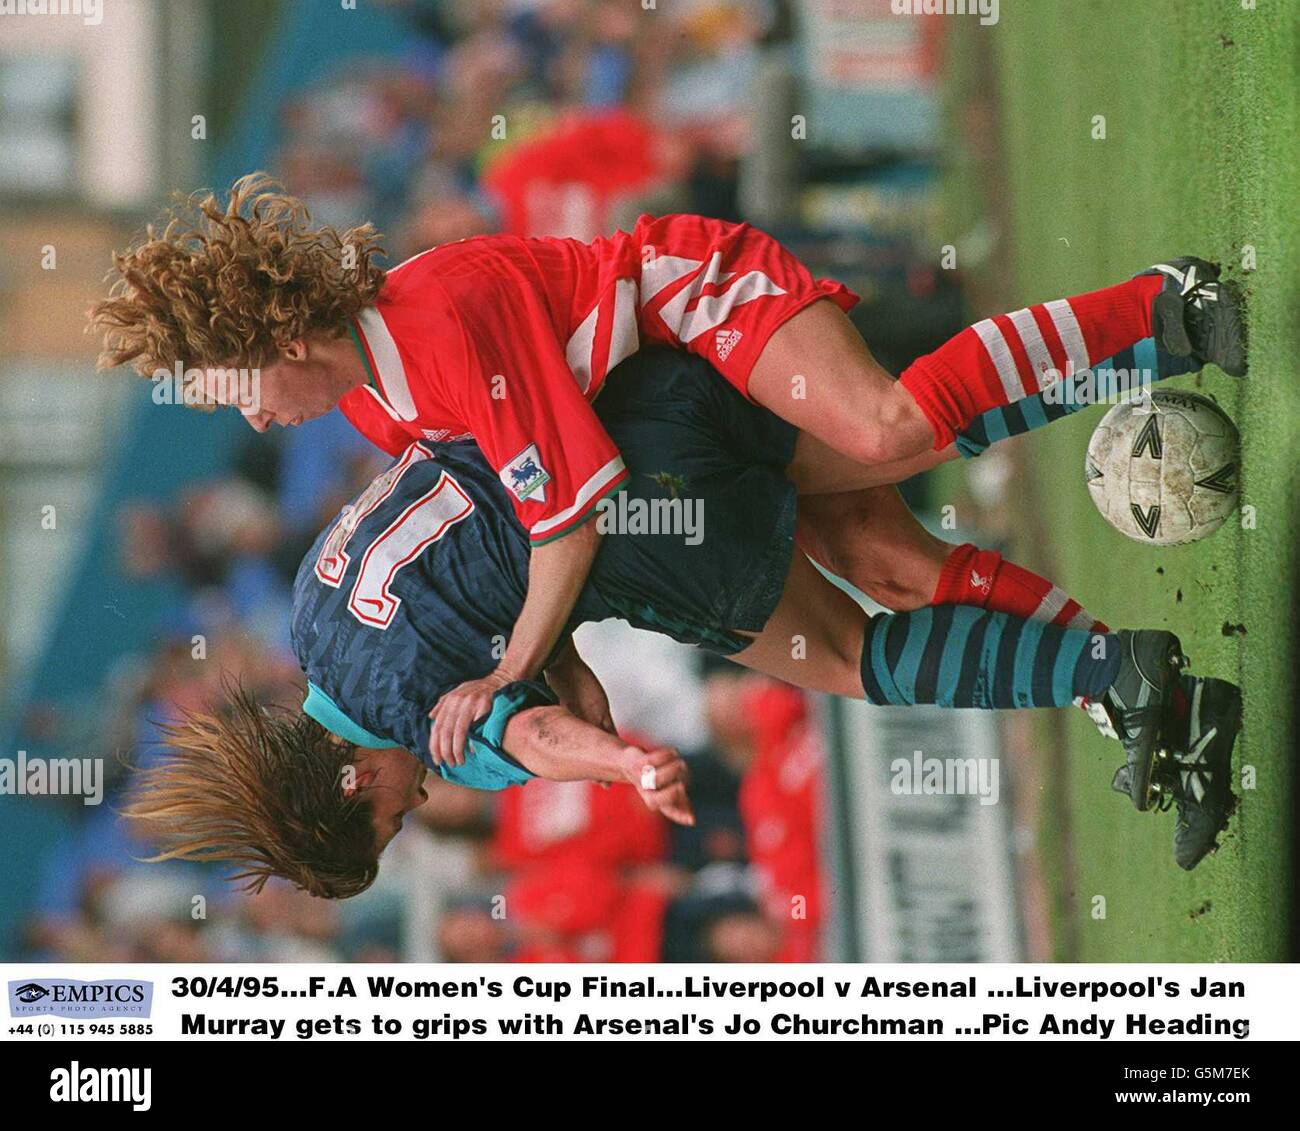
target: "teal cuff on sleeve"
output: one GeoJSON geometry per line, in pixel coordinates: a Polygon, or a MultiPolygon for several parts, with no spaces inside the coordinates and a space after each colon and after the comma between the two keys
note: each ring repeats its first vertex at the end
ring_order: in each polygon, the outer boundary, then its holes
{"type": "MultiPolygon", "coordinates": [[[[490,713],[474,725],[470,732],[465,763],[460,766],[440,766],[435,769],[447,781],[478,790],[497,791],[516,785],[525,784],[536,776],[511,758],[503,749],[504,734],[510,719],[522,709],[558,703],[553,692],[544,683],[532,681],[515,681],[495,693],[490,713]]],[[[379,737],[349,718],[327,694],[310,681],[302,711],[338,737],[357,746],[371,748],[392,748],[401,746],[397,742],[379,737]]],[[[427,745],[428,723],[423,730],[424,746],[413,753],[428,764],[427,745]]]]}
{"type": "Polygon", "coordinates": [[[475,724],[470,733],[467,758],[463,765],[453,767],[439,766],[438,771],[445,780],[475,789],[493,791],[524,784],[537,777],[510,757],[503,748],[504,734],[510,719],[522,710],[559,702],[546,684],[534,681],[516,681],[499,690],[495,695],[490,713],[475,724]]]}
{"type": "Polygon", "coordinates": [[[356,746],[371,748],[391,748],[400,746],[397,742],[380,738],[348,717],[326,693],[309,681],[307,694],[303,704],[303,712],[339,738],[356,746]]]}

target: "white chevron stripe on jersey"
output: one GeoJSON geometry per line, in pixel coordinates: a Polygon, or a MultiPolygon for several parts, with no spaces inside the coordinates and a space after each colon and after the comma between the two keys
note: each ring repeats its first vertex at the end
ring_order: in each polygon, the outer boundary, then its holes
{"type": "Polygon", "coordinates": [[[985,319],[973,325],[972,329],[980,338],[995,368],[1009,403],[1014,403],[1025,396],[1025,390],[1014,361],[1010,348],[997,324],[991,319],[985,319]]]}
{"type": "Polygon", "coordinates": [[[647,304],[666,287],[699,269],[704,261],[680,257],[661,255],[655,255],[642,260],[640,286],[642,305],[647,304]]]}
{"type": "Polygon", "coordinates": [[[380,312],[375,307],[365,307],[357,317],[357,323],[361,330],[374,362],[381,393],[400,419],[406,421],[415,420],[418,415],[397,345],[380,312]]]}
{"type": "MultiPolygon", "coordinates": [[[[688,315],[680,335],[682,342],[689,342],[726,321],[734,308],[764,296],[786,294],[785,290],[767,275],[757,270],[752,270],[734,279],[723,294],[704,297],[688,315]]],[[[726,275],[722,281],[727,282],[732,276],[726,275]]]]}
{"type": "Polygon", "coordinates": [[[711,256],[707,266],[689,285],[681,290],[660,309],[659,316],[672,333],[684,344],[724,323],[733,308],[763,296],[785,294],[785,290],[764,273],[755,270],[736,277],[734,273],[721,271],[722,253],[718,251],[711,256]],[[723,294],[700,297],[703,290],[710,285],[728,285],[723,294]],[[698,299],[698,305],[692,310],[686,309],[698,299]]]}
{"type": "Polygon", "coordinates": [[[1068,300],[1060,299],[1047,302],[1044,306],[1054,323],[1073,369],[1074,373],[1080,373],[1088,369],[1089,363],[1087,348],[1082,332],[1068,300]]]}
{"type": "Polygon", "coordinates": [[[612,324],[609,329],[608,346],[604,363],[596,373],[597,335],[601,305],[595,307],[572,334],[565,347],[566,362],[585,396],[594,384],[599,384],[618,363],[635,353],[640,346],[637,321],[637,283],[630,279],[618,279],[615,284],[612,312],[612,324]]]}
{"type": "Polygon", "coordinates": [[[599,306],[593,308],[571,336],[566,345],[565,354],[567,363],[574,376],[581,391],[586,395],[591,385],[592,355],[599,312],[599,306]]]}
{"type": "Polygon", "coordinates": [[[608,354],[602,378],[619,363],[636,352],[639,347],[637,304],[639,287],[635,280],[627,279],[618,279],[615,286],[613,315],[608,354]]]}

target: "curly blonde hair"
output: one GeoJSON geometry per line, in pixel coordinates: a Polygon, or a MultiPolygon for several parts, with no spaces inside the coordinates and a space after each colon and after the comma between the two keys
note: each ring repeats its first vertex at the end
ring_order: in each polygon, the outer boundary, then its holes
{"type": "Polygon", "coordinates": [[[150,225],[142,242],[113,256],[116,278],[107,298],[91,308],[91,325],[104,336],[99,369],[130,363],[143,377],[172,368],[178,360],[188,365],[263,366],[289,343],[316,331],[339,337],[362,308],[375,302],[386,274],[373,260],[383,254],[378,232],[369,223],[342,231],[327,225],[313,226],[306,205],[263,172],[240,177],[232,186],[224,205],[210,191],[182,198],[166,216],[163,226],[150,225]]]}

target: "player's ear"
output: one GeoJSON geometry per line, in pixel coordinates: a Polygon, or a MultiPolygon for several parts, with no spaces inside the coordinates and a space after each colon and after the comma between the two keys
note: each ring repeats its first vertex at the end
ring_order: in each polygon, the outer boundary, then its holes
{"type": "Polygon", "coordinates": [[[374,785],[379,775],[379,770],[371,768],[366,768],[361,765],[356,765],[353,773],[346,775],[344,780],[343,793],[345,798],[349,799],[374,785]]]}
{"type": "Polygon", "coordinates": [[[308,347],[305,339],[297,338],[282,346],[279,351],[283,359],[294,362],[300,362],[306,360],[308,353],[308,347]]]}

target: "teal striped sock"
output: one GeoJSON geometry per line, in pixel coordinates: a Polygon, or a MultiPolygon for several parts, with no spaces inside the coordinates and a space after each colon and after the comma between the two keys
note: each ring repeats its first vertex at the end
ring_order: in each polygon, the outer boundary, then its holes
{"type": "Polygon", "coordinates": [[[1098,698],[1112,683],[1118,670],[1120,651],[1113,635],[1068,628],[964,605],[929,606],[912,612],[876,615],[869,622],[860,666],[867,701],[880,705],[933,704],[947,707],[1008,708],[1068,706],[1078,697],[1098,698]]]}

